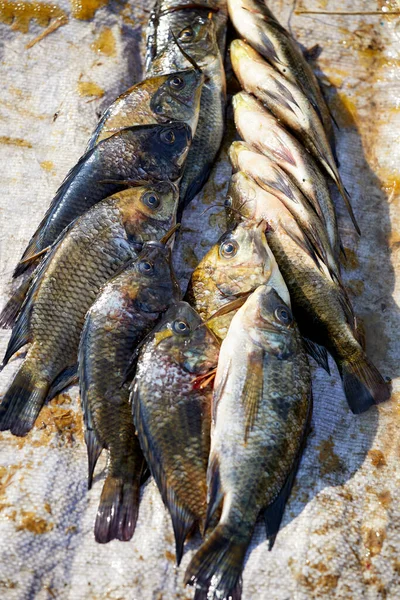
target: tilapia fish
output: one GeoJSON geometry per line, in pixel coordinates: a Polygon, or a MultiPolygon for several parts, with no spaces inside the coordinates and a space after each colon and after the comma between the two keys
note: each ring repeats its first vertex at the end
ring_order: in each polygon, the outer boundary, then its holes
{"type": "Polygon", "coordinates": [[[181,50],[200,67],[206,78],[202,89],[198,124],[191,148],[189,152],[180,190],[181,205],[185,207],[204,185],[221,144],[224,127],[226,88],[223,60],[218,42],[221,38],[218,33],[226,30],[226,14],[223,3],[219,3],[217,12],[209,10],[217,3],[206,2],[202,3],[172,2],[163,0],[156,5],[151,23],[147,44],[148,52],[146,64],[147,74],[168,73],[187,66],[187,60],[181,50]]]}
{"type": "Polygon", "coordinates": [[[325,179],[314,160],[301,144],[279,124],[275,117],[268,111],[255,98],[244,92],[234,95],[233,102],[235,124],[241,136],[255,150],[265,155],[274,162],[291,177],[293,181],[310,202],[325,225],[334,254],[336,260],[340,252],[340,241],[335,208],[325,179]]]}
{"type": "Polygon", "coordinates": [[[161,493],[164,503],[170,512],[176,541],[176,558],[179,565],[183,552],[183,547],[186,537],[196,523],[203,525],[206,513],[206,475],[210,441],[211,405],[212,387],[203,379],[202,384],[196,384],[198,378],[208,374],[218,363],[219,343],[196,312],[186,302],[180,302],[169,309],[163,320],[146,342],[139,356],[136,375],[132,388],[132,401],[134,420],[140,443],[148,465],[161,493]]]}
{"type": "MultiPolygon", "coordinates": [[[[243,217],[258,222],[261,218],[267,223],[266,234],[268,243],[275,257],[289,290],[294,314],[302,334],[313,342],[326,348],[334,359],[338,367],[349,406],[354,413],[364,412],[371,406],[386,400],[390,397],[390,388],[374,365],[369,360],[359,342],[354,314],[348,296],[340,283],[332,278],[328,270],[301,238],[301,232],[293,217],[289,211],[285,211],[282,203],[263,190],[250,178],[242,174],[236,174],[236,188],[231,187],[232,208],[240,208],[240,212],[243,217]]],[[[238,218],[238,212],[231,212],[231,218],[238,218]]]]}
{"type": "Polygon", "coordinates": [[[202,86],[204,82],[204,76],[199,69],[190,68],[185,70],[176,72],[170,75],[161,75],[149,78],[133,86],[116,99],[107,109],[104,113],[88,144],[87,150],[91,149],[100,141],[109,137],[124,128],[146,124],[165,123],[169,121],[183,121],[189,125],[193,136],[196,130],[199,113],[199,109],[202,86]]]}
{"type": "Polygon", "coordinates": [[[95,299],[101,287],[129,260],[135,257],[144,242],[162,235],[174,220],[178,196],[177,187],[167,181],[153,186],[143,186],[124,191],[99,203],[75,221],[62,235],[36,270],[27,297],[15,324],[3,364],[25,344],[31,343],[25,359],[0,405],[0,430],[10,429],[15,435],[25,435],[32,427],[46,398],[50,399],[75,378],[78,346],[86,313],[95,299]],[[153,207],[155,198],[163,208],[159,213],[153,207]]]}
{"type": "Polygon", "coordinates": [[[237,141],[232,143],[229,151],[229,155],[234,171],[242,171],[249,175],[267,192],[278,198],[293,215],[317,253],[324,261],[334,276],[339,279],[340,275],[339,264],[335,259],[325,227],[323,223],[307,200],[285,172],[275,163],[265,156],[253,151],[249,145],[243,142],[237,141]]]}
{"type": "Polygon", "coordinates": [[[220,53],[224,55],[227,23],[227,8],[225,0],[202,0],[196,3],[189,0],[157,0],[150,16],[147,32],[145,68],[147,73],[155,69],[161,68],[160,59],[162,60],[162,68],[170,68],[172,73],[181,63],[182,57],[178,47],[181,43],[183,48],[196,63],[200,65],[209,52],[209,48],[205,42],[211,31],[207,20],[213,22],[212,29],[216,34],[220,53]]]}
{"type": "Polygon", "coordinates": [[[228,8],[230,17],[235,28],[239,34],[279,72],[292,83],[298,85],[310,101],[320,117],[327,133],[333,150],[334,150],[334,136],[331,115],[320,89],[318,81],[311,67],[307,62],[297,42],[278,22],[262,0],[228,0],[228,8]]]}
{"type": "Polygon", "coordinates": [[[275,116],[280,122],[291,130],[321,165],[335,182],[340,190],[342,195],[347,198],[341,178],[329,143],[323,126],[318,114],[305,94],[270,65],[251,46],[240,40],[234,40],[230,47],[230,53],[233,69],[242,86],[247,92],[255,95],[275,116]]]}
{"type": "Polygon", "coordinates": [[[258,515],[264,513],[267,536],[271,546],[277,533],[292,486],[304,444],[312,409],[311,380],[308,364],[299,333],[287,304],[274,288],[264,284],[257,289],[233,318],[228,334],[221,346],[213,398],[213,420],[210,456],[207,475],[208,491],[207,521],[211,518],[222,504],[222,514],[218,524],[194,556],[188,567],[185,578],[186,582],[194,581],[198,588],[195,600],[207,600],[231,598],[239,599],[241,595],[241,574],[246,551],[249,545],[258,515]]]}
{"type": "MultiPolygon", "coordinates": [[[[186,297],[188,301],[199,313],[203,319],[207,320],[229,302],[236,299],[240,299],[263,283],[276,281],[281,282],[281,276],[274,257],[267,243],[264,233],[264,225],[247,224],[243,222],[235,228],[226,232],[204,257],[194,271],[190,280],[186,297]]],[[[225,337],[234,313],[232,310],[229,314],[216,316],[208,324],[211,330],[221,339],[225,337]]]]}
{"type": "Polygon", "coordinates": [[[171,303],[179,298],[179,288],[172,269],[170,249],[160,242],[148,242],[137,259],[129,264],[106,284],[87,314],[81,337],[79,352],[79,369],[80,393],[85,425],[85,439],[88,451],[89,465],[89,487],[91,486],[94,467],[103,447],[108,451],[108,467],[94,529],[95,539],[99,542],[104,543],[116,538],[125,541],[133,537],[138,511],[140,482],[144,464],[144,460],[134,428],[129,400],[129,388],[125,380],[131,357],[138,345],[171,303]]]}
{"type": "Polygon", "coordinates": [[[136,181],[168,180],[175,181],[181,176],[184,164],[191,141],[190,126],[179,122],[166,125],[148,125],[126,128],[104,140],[84,155],[67,176],[57,193],[36,232],[32,238],[14,274],[16,276],[24,271],[35,256],[50,246],[70,223],[96,203],[136,181]]]}

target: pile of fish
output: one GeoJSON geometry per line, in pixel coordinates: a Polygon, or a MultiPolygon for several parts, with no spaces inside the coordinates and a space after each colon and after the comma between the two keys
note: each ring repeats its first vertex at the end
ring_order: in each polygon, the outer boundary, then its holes
{"type": "Polygon", "coordinates": [[[99,454],[106,449],[108,464],[94,529],[97,542],[131,539],[138,514],[140,485],[151,471],[170,514],[176,541],[176,558],[179,565],[187,536],[198,526],[205,540],[188,565],[185,581],[196,585],[195,599],[240,598],[243,563],[258,516],[263,515],[270,548],[274,543],[310,427],[313,400],[308,354],[329,372],[328,352],[336,362],[351,411],[360,413],[390,397],[390,387],[366,356],[354,313],[342,281],[339,260],[342,249],[330,184],[336,185],[360,234],[348,195],[338,172],[332,120],[315,76],[296,43],[260,0],[228,0],[228,7],[223,1],[158,0],[151,16],[147,39],[146,78],[125,92],[105,111],[81,159],[63,182],[15,270],[22,282],[0,315],[0,326],[13,328],[3,365],[20,349],[29,343],[27,354],[0,405],[0,428],[22,437],[32,429],[43,405],[71,383],[79,382],[89,466],[89,488],[99,454]],[[229,228],[195,268],[184,300],[172,266],[172,252],[178,217],[206,182],[223,138],[226,96],[224,62],[227,11],[240,38],[230,42],[230,61],[243,91],[233,96],[234,121],[242,140],[233,142],[229,152],[233,170],[225,204],[229,228]]]}

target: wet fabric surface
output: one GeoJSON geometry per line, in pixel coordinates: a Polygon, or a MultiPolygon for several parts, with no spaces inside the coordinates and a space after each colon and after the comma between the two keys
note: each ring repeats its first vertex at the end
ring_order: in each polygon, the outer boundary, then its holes
{"type": "MultiPolygon", "coordinates": [[[[262,524],[257,524],[243,576],[243,600],[334,598],[398,598],[400,594],[400,509],[398,496],[400,481],[399,388],[400,324],[399,299],[400,235],[400,19],[383,15],[291,15],[292,32],[306,48],[319,44],[322,50],[314,65],[323,82],[329,103],[340,129],[337,134],[340,171],[351,196],[363,237],[358,238],[339,199],[340,228],[347,255],[345,278],[366,338],[368,352],[384,375],[394,378],[392,402],[359,417],[350,414],[333,364],[331,377],[314,367],[314,425],[274,549],[269,553],[262,524]]],[[[183,573],[200,539],[197,535],[189,543],[180,568],[175,569],[172,525],[152,479],[144,485],[136,532],[130,543],[113,542],[103,546],[94,542],[93,526],[104,475],[105,458],[100,459],[92,491],[87,491],[87,465],[77,388],[72,388],[44,408],[32,432],[25,438],[16,438],[7,432],[0,435],[0,595],[8,600],[36,599],[87,600],[167,600],[192,598],[192,589],[182,587],[183,573]]],[[[0,97],[0,245],[1,307],[11,291],[11,272],[64,176],[82,154],[100,113],[116,96],[141,78],[145,24],[149,16],[147,1],[106,5],[95,1],[59,5],[69,21],[29,49],[25,46],[44,30],[33,20],[25,34],[19,21],[0,25],[0,66],[2,86],[0,97]],[[91,14],[100,5],[92,20],[76,19],[91,14]]],[[[203,194],[185,211],[182,234],[176,247],[176,267],[183,281],[225,227],[222,201],[231,171],[225,154],[234,131],[229,122],[223,150],[203,194]]],[[[309,10],[396,10],[396,2],[301,0],[296,7],[309,10]]],[[[0,395],[4,392],[21,359],[16,357],[0,375],[0,395]]],[[[286,26],[290,14],[286,2],[277,0],[268,4],[286,26]]],[[[0,330],[0,351],[4,353],[10,332],[0,330]]]]}

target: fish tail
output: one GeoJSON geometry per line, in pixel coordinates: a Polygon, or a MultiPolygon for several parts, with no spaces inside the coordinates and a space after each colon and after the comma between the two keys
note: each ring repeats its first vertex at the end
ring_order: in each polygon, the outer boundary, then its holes
{"type": "Polygon", "coordinates": [[[360,351],[354,356],[347,360],[338,361],[338,367],[342,379],[344,391],[351,411],[355,414],[359,414],[365,412],[373,405],[382,403],[390,398],[391,390],[390,382],[386,382],[378,370],[367,357],[360,347],[360,351]]]}
{"type": "Polygon", "coordinates": [[[4,396],[0,405],[0,431],[10,430],[14,435],[21,436],[25,436],[32,428],[45,401],[49,387],[48,381],[39,380],[32,375],[29,362],[25,361],[17,373],[11,385],[4,396]]]}
{"type": "Polygon", "coordinates": [[[227,528],[225,524],[219,524],[193,557],[187,569],[185,576],[185,583],[193,583],[197,586],[195,598],[199,600],[206,599],[209,587],[216,582],[216,588],[217,596],[221,598],[232,598],[232,600],[240,600],[242,588],[241,574],[249,539],[238,541],[227,528]]]}
{"type": "Polygon", "coordinates": [[[96,541],[100,543],[106,543],[114,539],[122,541],[129,541],[132,537],[137,522],[139,499],[139,486],[133,481],[126,482],[122,479],[111,476],[107,476],[103,488],[95,522],[94,531],[96,541]]]}

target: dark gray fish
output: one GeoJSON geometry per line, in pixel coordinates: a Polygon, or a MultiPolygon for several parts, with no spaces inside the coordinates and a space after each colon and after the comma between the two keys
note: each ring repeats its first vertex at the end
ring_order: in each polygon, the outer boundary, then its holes
{"type": "Polygon", "coordinates": [[[84,155],[67,176],[52,202],[23,255],[21,260],[15,271],[14,277],[25,271],[30,261],[34,261],[36,255],[51,245],[65,228],[76,218],[81,215],[96,203],[127,186],[127,182],[162,180],[176,181],[181,175],[191,141],[190,127],[183,123],[173,123],[166,125],[149,125],[127,128],[104,140],[84,155]]]}
{"type": "Polygon", "coordinates": [[[129,384],[124,380],[134,352],[138,345],[173,301],[179,299],[180,292],[171,265],[171,251],[162,242],[148,242],[136,260],[130,263],[104,286],[86,316],[79,347],[79,367],[80,393],[85,425],[85,439],[88,451],[89,465],[89,488],[96,462],[103,448],[108,451],[108,462],[107,475],[104,483],[94,529],[96,542],[105,543],[113,539],[128,540],[132,537],[137,520],[140,483],[144,465],[144,460],[134,428],[129,400],[129,384]]]}

